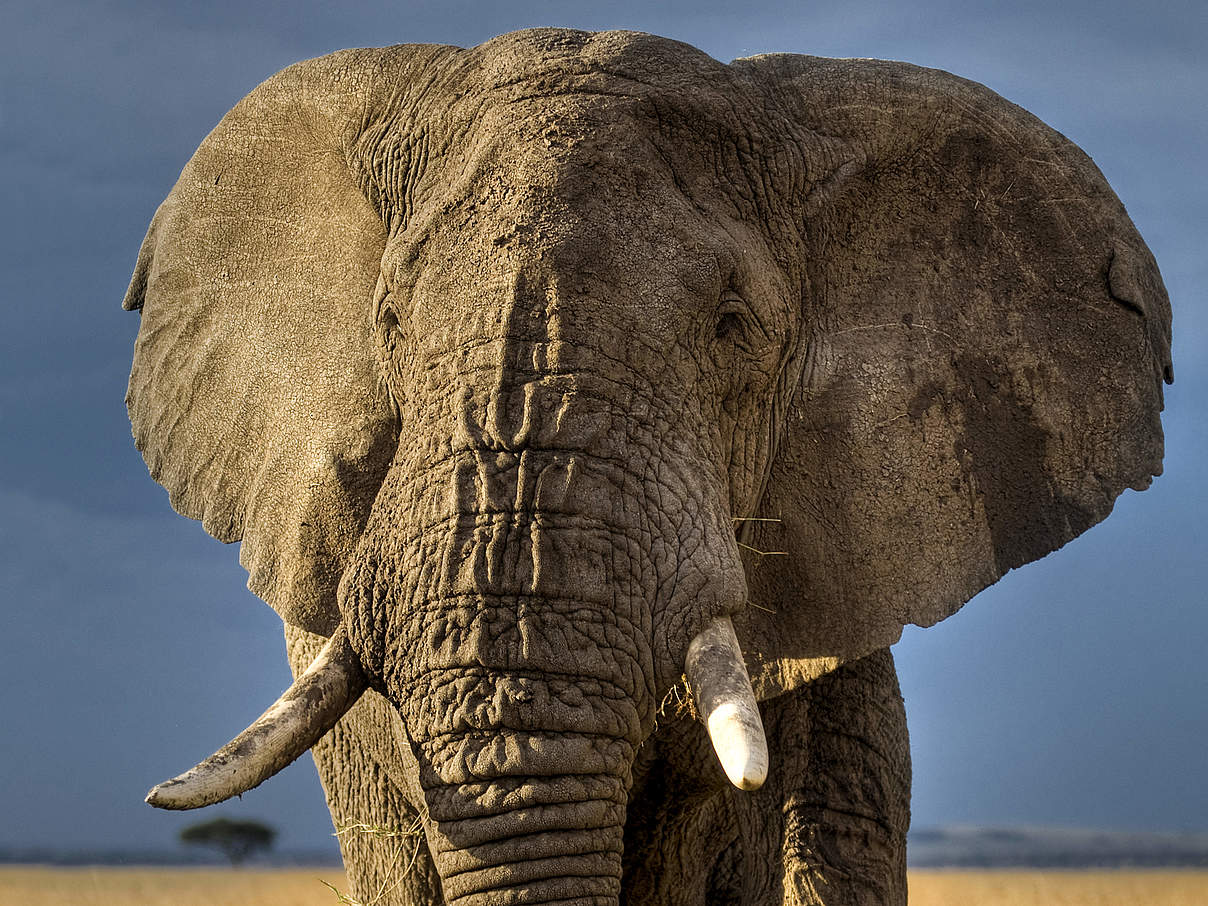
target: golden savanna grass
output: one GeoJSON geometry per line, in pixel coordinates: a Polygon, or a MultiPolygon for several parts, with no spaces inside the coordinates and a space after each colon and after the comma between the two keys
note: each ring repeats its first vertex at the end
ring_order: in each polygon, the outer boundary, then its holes
{"type": "Polygon", "coordinates": [[[346,891],[344,873],[338,868],[317,868],[281,870],[254,870],[89,867],[79,868],[0,867],[0,906],[179,906],[339,906],[339,900],[324,881],[346,891]]]}
{"type": "Polygon", "coordinates": [[[1208,902],[1208,871],[1043,871],[1003,870],[997,871],[918,870],[910,872],[908,880],[911,906],[1058,906],[1205,906],[1208,902]]]}
{"type": "MultiPolygon", "coordinates": [[[[84,868],[0,867],[0,906],[126,906],[212,906],[217,903],[239,906],[339,906],[337,896],[324,882],[344,891],[344,875],[337,869],[254,870],[125,868],[84,868]]],[[[1031,871],[912,871],[909,879],[911,906],[1157,906],[1203,906],[1208,903],[1208,871],[1035,872],[1031,871]]]]}

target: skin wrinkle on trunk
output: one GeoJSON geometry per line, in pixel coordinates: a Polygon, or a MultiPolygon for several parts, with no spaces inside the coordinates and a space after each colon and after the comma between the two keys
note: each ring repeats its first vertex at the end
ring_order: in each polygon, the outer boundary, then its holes
{"type": "MultiPolygon", "coordinates": [[[[624,574],[633,587],[656,588],[655,608],[665,608],[671,637],[688,636],[691,626],[673,626],[676,614],[664,604],[671,593],[686,602],[708,587],[730,551],[693,539],[700,531],[699,521],[684,514],[704,508],[699,489],[672,478],[700,470],[699,466],[670,467],[665,461],[642,463],[659,444],[635,436],[624,443],[635,453],[632,466],[618,460],[615,454],[527,448],[519,451],[468,449],[442,451],[431,468],[403,448],[379,496],[375,513],[388,523],[392,513],[423,513],[420,530],[370,525],[365,535],[377,550],[363,554],[367,562],[361,571],[381,571],[374,584],[383,589],[409,570],[417,573],[401,596],[406,609],[416,609],[434,596],[451,602],[458,595],[473,596],[502,576],[501,591],[511,596],[571,587],[593,604],[587,611],[605,613],[635,638],[650,638],[649,616],[634,624],[625,608],[609,610],[612,578],[624,574]],[[677,500],[670,492],[676,487],[693,492],[691,500],[677,500]],[[506,549],[515,563],[505,565],[500,558],[506,549]],[[692,556],[697,550],[706,561],[696,567],[692,556]],[[575,573],[566,573],[562,564],[574,564],[575,573]],[[515,506],[528,498],[528,512],[515,506]],[[590,562],[581,556],[585,546],[592,555],[590,562]],[[418,467],[426,472],[402,477],[418,467]],[[636,518],[642,520],[631,528],[624,526],[636,518]]],[[[527,411],[554,412],[566,426],[584,394],[530,390],[527,411]],[[541,403],[550,394],[561,398],[557,405],[541,403]]],[[[370,634],[383,631],[385,621],[376,616],[399,604],[399,591],[393,589],[390,603],[359,592],[365,611],[351,617],[370,634]]],[[[666,656],[658,674],[677,677],[682,667],[666,656]]],[[[400,640],[380,638],[371,646],[379,652],[402,645],[400,640]]],[[[596,394],[587,397],[595,421],[606,406],[596,394]]],[[[726,518],[717,518],[711,531],[721,535],[731,530],[726,518]]],[[[580,385],[592,385],[592,375],[575,380],[580,385]]],[[[650,685],[650,671],[641,670],[642,682],[650,685]]],[[[472,381],[477,370],[465,372],[472,381]]]]}
{"type": "MultiPolygon", "coordinates": [[[[584,671],[572,661],[558,671],[565,679],[551,681],[546,674],[551,664],[533,664],[524,676],[514,676],[491,655],[493,638],[470,644],[462,637],[443,649],[452,654],[476,649],[484,663],[435,665],[414,680],[407,692],[396,688],[390,697],[420,710],[404,717],[404,725],[419,728],[411,741],[432,820],[429,834],[436,863],[450,901],[472,903],[479,894],[488,897],[482,902],[505,902],[500,886],[523,883],[530,896],[570,889],[561,877],[590,876],[600,880],[582,882],[600,896],[613,897],[619,892],[620,848],[628,767],[642,720],[632,703],[641,686],[601,699],[598,692],[612,683],[589,676],[582,679],[586,693],[570,678],[584,671]],[[565,754],[548,747],[564,737],[532,735],[536,720],[559,720],[558,707],[593,713],[593,699],[599,727],[616,741],[603,751],[588,737],[579,737],[579,750],[565,754]],[[465,815],[480,810],[481,795],[497,777],[517,782],[506,811],[482,819],[465,815]],[[558,776],[572,765],[576,771],[611,772],[615,777],[608,800],[589,799],[569,808],[561,802],[592,796],[576,776],[558,776]],[[539,863],[534,860],[532,832],[547,832],[550,846],[539,863]],[[600,828],[594,833],[584,833],[577,846],[567,830],[575,826],[600,828]],[[547,784],[559,788],[554,794],[533,793],[547,784]],[[619,713],[610,709],[609,701],[626,705],[619,713]],[[552,701],[550,708],[526,707],[552,701]],[[590,855],[612,849],[613,856],[590,855]]],[[[515,606],[514,623],[534,618],[520,613],[526,599],[519,595],[470,596],[459,591],[471,614],[507,614],[515,606]]],[[[494,591],[517,591],[512,587],[500,587],[519,566],[504,560],[504,572],[480,570],[470,575],[494,591]]],[[[431,610],[440,600],[440,592],[420,595],[429,604],[417,615],[431,623],[439,618],[431,610]]],[[[475,537],[478,552],[496,539],[493,531],[475,537]]],[[[565,644],[565,655],[583,657],[582,645],[565,644]]],[[[592,612],[594,606],[577,602],[572,613],[592,612]]],[[[533,611],[546,624],[550,619],[548,606],[533,611]]],[[[600,628],[618,627],[614,614],[600,628]]],[[[568,632],[583,634],[582,618],[568,632]]],[[[395,643],[389,647],[402,653],[413,649],[395,643]]],[[[540,654],[529,646],[529,658],[540,654]]],[[[466,629],[475,634],[473,619],[466,629]]],[[[391,677],[391,662],[383,667],[391,677]]]]}
{"type": "Polygon", "coordinates": [[[521,809],[534,810],[548,805],[571,806],[583,803],[592,803],[592,808],[607,809],[614,805],[625,806],[627,792],[624,779],[614,776],[583,774],[558,778],[550,778],[538,788],[524,788],[527,777],[498,778],[491,781],[434,788],[428,794],[428,813],[432,819],[447,822],[497,818],[521,809]]]}
{"type": "MultiPolygon", "coordinates": [[[[440,836],[434,840],[434,852],[450,855],[450,864],[458,865],[458,853],[473,849],[480,856],[494,852],[504,853],[514,837],[534,838],[538,835],[550,835],[551,842],[568,829],[607,828],[623,824],[626,812],[626,787],[618,778],[605,778],[601,792],[612,798],[596,800],[586,798],[561,804],[524,806],[484,818],[463,818],[443,819],[433,816],[431,806],[428,813],[440,831],[440,836]],[[515,827],[522,822],[524,831],[517,833],[515,827]],[[607,780],[617,781],[608,785],[607,780]]],[[[571,800],[575,796],[567,789],[577,787],[585,793],[594,785],[577,781],[598,779],[576,775],[572,777],[553,778],[552,782],[533,787],[527,778],[519,778],[529,785],[529,796],[551,788],[560,790],[571,800]]],[[[427,789],[430,801],[437,795],[451,788],[427,789]]]]}

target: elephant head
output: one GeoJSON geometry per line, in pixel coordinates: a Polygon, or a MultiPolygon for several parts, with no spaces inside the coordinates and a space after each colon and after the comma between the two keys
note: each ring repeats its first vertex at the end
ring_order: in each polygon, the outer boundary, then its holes
{"type": "Polygon", "coordinates": [[[1012,568],[1045,555],[1105,517],[1124,488],[1144,489],[1161,464],[1161,380],[1170,379],[1169,306],[1153,259],[1098,170],[1071,142],[980,85],[907,64],[769,54],[724,65],[685,45],[647,35],[546,30],[510,34],[471,50],[422,44],[343,52],[290,67],[251,92],[208,136],[153,219],[124,306],[143,312],[127,401],[138,445],[177,509],[224,542],[239,541],[251,588],[291,624],[332,638],[321,658],[255,726],[198,768],[152,792],[154,805],[192,808],[250,789],[312,745],[368,687],[388,698],[404,726],[429,841],[450,902],[524,902],[618,895],[625,805],[636,750],[653,731],[659,703],[685,672],[731,779],[755,787],[765,771],[755,699],[770,698],[897,640],[904,623],[934,624],[1012,568]]]}

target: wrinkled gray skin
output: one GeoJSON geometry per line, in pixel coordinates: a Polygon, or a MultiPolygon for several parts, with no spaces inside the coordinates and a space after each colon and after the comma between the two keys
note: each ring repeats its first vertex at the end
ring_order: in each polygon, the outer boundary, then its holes
{"type": "Polygon", "coordinates": [[[282,614],[295,673],[342,623],[372,689],[314,751],[335,823],[422,828],[422,838],[345,833],[340,840],[355,895],[382,904],[904,903],[910,767],[903,709],[888,649],[905,623],[934,624],[1011,568],[1046,554],[1106,516],[1124,487],[1145,488],[1161,466],[1161,379],[1170,377],[1168,303],[1153,259],[1095,166],[1069,141],[980,85],[905,64],[770,54],[723,65],[688,46],[641,34],[536,30],[507,35],[470,50],[420,45],[349,51],[294,65],[255,90],[208,137],[153,220],[125,305],[143,311],[128,400],[137,443],[178,509],[224,541],[242,540],[250,587],[282,614]],[[772,759],[768,783],[754,794],[729,788],[699,723],[675,702],[687,644],[713,615],[732,614],[763,710],[772,759]]]}

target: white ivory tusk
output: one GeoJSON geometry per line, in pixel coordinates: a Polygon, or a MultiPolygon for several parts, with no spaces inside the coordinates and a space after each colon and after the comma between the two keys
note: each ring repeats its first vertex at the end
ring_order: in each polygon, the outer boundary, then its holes
{"type": "Polygon", "coordinates": [[[366,687],[366,681],[342,625],[305,672],[249,727],[216,753],[190,770],[153,788],[145,798],[148,803],[158,808],[178,810],[197,808],[217,803],[252,789],[291,763],[322,738],[356,702],[366,687]]]}
{"type": "Polygon", "coordinates": [[[728,615],[713,619],[690,643],[685,662],[685,674],[699,713],[708,730],[713,747],[727,776],[735,787],[744,790],[757,790],[766,780],[768,769],[768,750],[759,710],[733,626],[728,615]]]}

